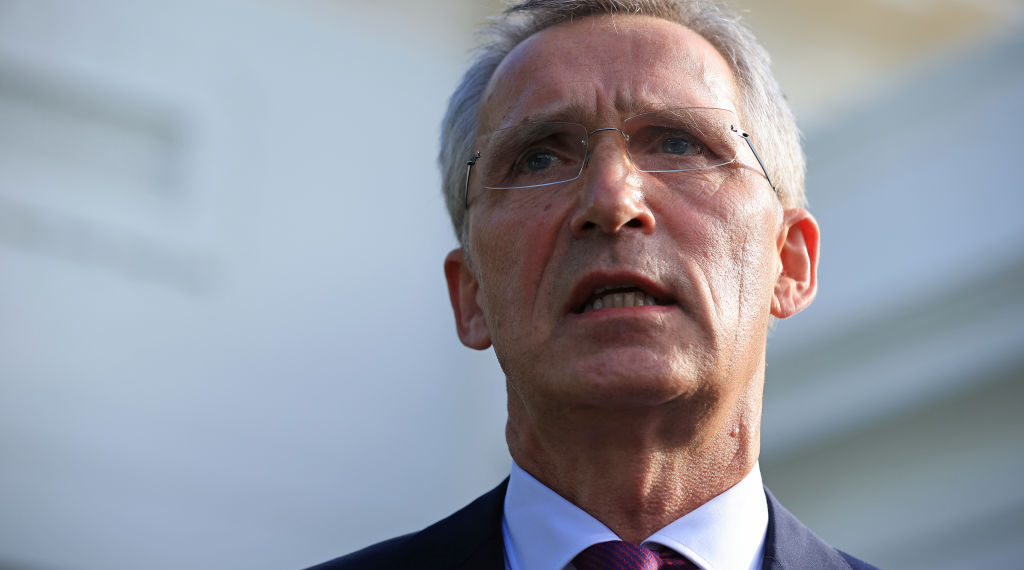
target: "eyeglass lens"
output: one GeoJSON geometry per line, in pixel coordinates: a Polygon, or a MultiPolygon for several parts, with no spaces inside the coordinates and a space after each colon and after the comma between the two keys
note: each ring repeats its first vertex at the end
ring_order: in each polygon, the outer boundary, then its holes
{"type": "MultiPolygon", "coordinates": [[[[727,164],[735,160],[739,139],[731,128],[736,122],[732,112],[724,109],[698,108],[685,108],[654,111],[634,116],[624,121],[621,131],[625,138],[627,155],[637,169],[647,172],[676,172],[702,170],[727,164]]],[[[620,129],[597,129],[589,132],[582,124],[566,122],[539,122],[522,124],[498,130],[491,134],[476,166],[482,177],[483,188],[508,189],[535,187],[572,180],[580,175],[587,159],[588,149],[593,143],[590,139],[603,131],[610,131],[614,135],[620,129]]]]}

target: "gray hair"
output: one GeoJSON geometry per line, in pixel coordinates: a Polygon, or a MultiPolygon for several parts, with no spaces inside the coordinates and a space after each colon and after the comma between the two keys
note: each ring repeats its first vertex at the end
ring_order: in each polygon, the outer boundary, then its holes
{"type": "Polygon", "coordinates": [[[466,245],[467,232],[464,200],[466,161],[470,159],[478,129],[479,110],[485,90],[498,66],[515,47],[532,35],[552,26],[594,15],[619,14],[652,16],[680,24],[702,36],[727,60],[736,76],[742,94],[739,109],[744,128],[751,132],[784,208],[803,207],[806,201],[804,192],[805,160],[795,119],[781,88],[771,72],[769,55],[736,15],[712,0],[525,0],[509,8],[482,31],[490,38],[480,49],[451,98],[442,124],[440,162],[443,190],[450,217],[460,244],[466,245]]]}

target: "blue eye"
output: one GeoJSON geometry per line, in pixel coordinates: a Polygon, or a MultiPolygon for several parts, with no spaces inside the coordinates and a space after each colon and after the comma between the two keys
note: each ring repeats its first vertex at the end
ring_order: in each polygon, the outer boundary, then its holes
{"type": "Polygon", "coordinates": [[[526,169],[531,172],[537,172],[549,168],[553,165],[555,158],[551,153],[543,152],[538,152],[525,157],[523,164],[526,169]]]}
{"type": "Polygon", "coordinates": [[[687,154],[694,151],[691,148],[691,144],[687,139],[675,137],[664,139],[661,144],[661,151],[670,154],[687,154]]]}

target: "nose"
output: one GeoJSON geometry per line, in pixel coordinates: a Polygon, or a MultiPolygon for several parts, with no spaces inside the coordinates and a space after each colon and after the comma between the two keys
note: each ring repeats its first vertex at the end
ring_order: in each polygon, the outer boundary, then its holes
{"type": "Polygon", "coordinates": [[[645,199],[642,174],[633,165],[627,156],[623,133],[617,129],[599,129],[590,133],[590,150],[582,178],[580,200],[570,221],[573,236],[582,237],[589,233],[600,232],[611,236],[630,228],[646,233],[654,232],[655,218],[645,199]]]}

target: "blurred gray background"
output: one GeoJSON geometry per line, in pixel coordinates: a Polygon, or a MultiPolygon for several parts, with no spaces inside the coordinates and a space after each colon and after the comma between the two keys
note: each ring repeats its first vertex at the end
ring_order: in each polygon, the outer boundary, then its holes
{"type": "MultiPolygon", "coordinates": [[[[0,0],[0,569],[42,570],[299,568],[437,520],[496,484],[507,472],[503,381],[492,354],[463,349],[455,336],[440,261],[454,243],[441,202],[435,160],[440,115],[475,43],[471,30],[500,6],[473,0],[354,2],[340,0],[0,0]]],[[[870,0],[843,2],[745,0],[734,3],[772,53],[807,138],[810,201],[824,231],[819,297],[807,312],[779,324],[770,341],[761,466],[766,482],[786,505],[826,539],[886,568],[1024,568],[1024,453],[1021,442],[1024,363],[1024,6],[1017,0],[870,0]]]]}

